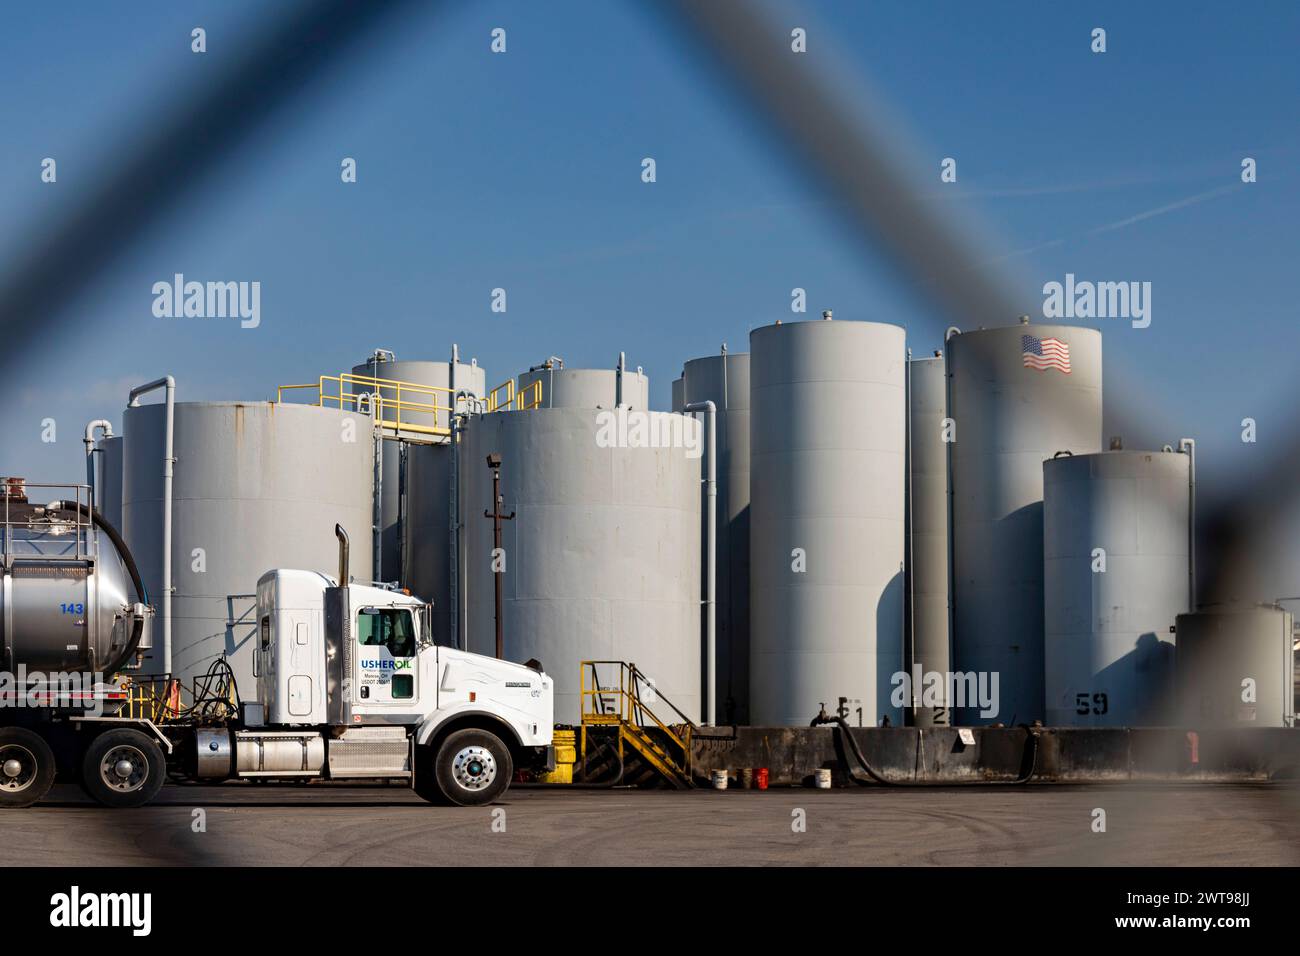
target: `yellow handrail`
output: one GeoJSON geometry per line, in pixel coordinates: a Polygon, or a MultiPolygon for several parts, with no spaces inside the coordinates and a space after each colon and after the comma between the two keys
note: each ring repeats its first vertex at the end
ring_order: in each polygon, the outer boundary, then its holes
{"type": "MultiPolygon", "coordinates": [[[[455,409],[456,393],[450,387],[427,385],[371,376],[342,373],[338,375],[322,375],[316,383],[282,385],[277,387],[277,403],[286,403],[286,393],[314,389],[316,393],[315,407],[333,406],[351,411],[368,411],[375,416],[381,428],[399,432],[449,436],[451,417],[455,409]]],[[[528,410],[540,407],[542,399],[542,383],[538,379],[522,390],[517,390],[515,380],[511,379],[488,392],[482,406],[488,412],[506,410],[528,410]]]]}
{"type": "MultiPolygon", "coordinates": [[[[641,698],[640,683],[652,685],[633,663],[618,661],[601,661],[591,660],[580,663],[580,695],[581,719],[584,726],[625,722],[640,730],[645,717],[649,717],[653,724],[686,753],[689,753],[689,743],[655,714],[641,698]],[[618,687],[600,687],[598,665],[618,666],[618,687]],[[616,713],[604,713],[603,700],[610,696],[616,697],[616,713]],[[587,679],[588,671],[592,678],[592,686],[588,688],[587,679]]],[[[664,696],[663,701],[682,718],[688,739],[692,723],[664,696]]]]}

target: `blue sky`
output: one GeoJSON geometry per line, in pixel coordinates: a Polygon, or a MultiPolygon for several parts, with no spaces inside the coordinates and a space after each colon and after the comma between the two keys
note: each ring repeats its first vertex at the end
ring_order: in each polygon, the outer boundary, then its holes
{"type": "MultiPolygon", "coordinates": [[[[683,360],[718,349],[746,350],[749,329],[790,315],[790,289],[806,288],[810,312],[906,324],[913,351],[928,355],[948,323],[842,226],[832,199],[804,177],[645,3],[553,1],[421,7],[362,48],[234,153],[73,305],[78,331],[47,342],[12,371],[0,431],[0,471],[53,481],[81,475],[81,429],[89,418],[119,419],[128,384],[174,373],[181,399],[266,399],[280,385],[346,369],[379,345],[405,358],[444,358],[454,341],[498,383],[554,353],[573,366],[610,366],[621,349],[651,376],[652,402],[664,408],[683,360]],[[179,271],[191,279],[261,281],[262,327],[247,331],[230,320],[155,319],[151,285],[179,271]],[[358,159],[358,183],[340,183],[342,157],[358,159]],[[508,53],[489,53],[491,28],[506,28],[508,53]],[[507,289],[508,312],[489,311],[492,288],[507,289]],[[641,159],[656,158],[658,182],[641,183],[641,159]],[[42,418],[56,418],[59,441],[41,443],[42,418]]],[[[809,30],[809,57],[835,64],[845,94],[868,89],[899,122],[919,187],[954,214],[978,223],[991,267],[1007,272],[1031,315],[1041,311],[1043,283],[1072,272],[1081,279],[1152,282],[1152,327],[1104,319],[1107,404],[1148,423],[1128,447],[1195,436],[1204,470],[1224,480],[1291,427],[1297,308],[1293,289],[1299,204],[1300,7],[1294,4],[846,2],[784,3],[777,21],[809,30]],[[1240,420],[1259,420],[1259,445],[1240,443],[1240,420]],[[1239,186],[1242,157],[1257,159],[1259,182],[1239,186]],[[941,158],[957,159],[958,183],[939,183],[941,158]],[[1090,30],[1107,29],[1107,53],[1090,52],[1090,30]]],[[[260,3],[134,2],[10,6],[0,13],[0,184],[0,257],[22,246],[27,227],[86,194],[100,166],[125,147],[171,97],[202,84],[257,26],[260,3]],[[208,29],[208,53],[189,52],[191,27],[208,29]],[[40,183],[40,160],[57,158],[59,183],[40,183]]]]}

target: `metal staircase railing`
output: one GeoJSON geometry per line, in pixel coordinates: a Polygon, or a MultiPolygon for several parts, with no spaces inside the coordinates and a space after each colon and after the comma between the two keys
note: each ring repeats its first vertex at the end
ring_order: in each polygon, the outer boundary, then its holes
{"type": "MultiPolygon", "coordinates": [[[[277,389],[276,403],[285,403],[289,397],[307,390],[309,404],[370,413],[385,431],[403,435],[430,436],[429,441],[450,437],[452,413],[463,408],[456,408],[456,392],[449,387],[425,385],[372,376],[342,373],[338,375],[323,375],[314,383],[281,385],[277,389]]],[[[539,379],[520,391],[516,386],[515,379],[511,379],[488,392],[483,401],[483,409],[489,412],[511,410],[525,411],[540,407],[542,403],[542,384],[539,379]]]]}
{"type": "Polygon", "coordinates": [[[678,789],[693,787],[691,768],[691,735],[697,726],[666,697],[659,693],[652,682],[630,661],[582,661],[580,668],[580,692],[582,721],[579,748],[580,758],[586,766],[588,730],[597,728],[612,729],[616,732],[619,758],[623,760],[625,745],[638,753],[645,762],[678,789]],[[681,722],[665,723],[650,706],[664,704],[681,722]],[[607,678],[603,683],[601,668],[605,668],[607,678]]]}

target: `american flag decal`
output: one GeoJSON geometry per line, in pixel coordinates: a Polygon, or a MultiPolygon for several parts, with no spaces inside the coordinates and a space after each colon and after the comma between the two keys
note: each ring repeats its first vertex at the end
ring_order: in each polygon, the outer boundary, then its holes
{"type": "Polygon", "coordinates": [[[1071,374],[1071,369],[1068,344],[1056,338],[1040,338],[1026,334],[1022,336],[1023,367],[1040,370],[1055,369],[1065,374],[1071,374]]]}

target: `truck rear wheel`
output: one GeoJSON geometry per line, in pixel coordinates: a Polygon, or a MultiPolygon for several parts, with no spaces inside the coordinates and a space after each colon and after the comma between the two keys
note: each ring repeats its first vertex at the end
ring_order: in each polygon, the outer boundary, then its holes
{"type": "Polygon", "coordinates": [[[0,728],[0,808],[21,808],[31,806],[46,796],[54,783],[56,770],[54,753],[44,739],[31,730],[17,727],[0,728]]]}
{"type": "Polygon", "coordinates": [[[509,750],[497,736],[485,730],[469,728],[451,733],[440,745],[432,762],[438,794],[427,793],[428,782],[416,788],[427,799],[441,796],[445,802],[462,806],[481,806],[491,803],[506,790],[513,775],[513,761],[509,750]]]}
{"type": "Polygon", "coordinates": [[[103,805],[115,808],[129,808],[142,806],[152,800],[163,786],[166,770],[165,758],[158,742],[142,732],[132,729],[114,729],[101,734],[92,741],[85,754],[82,770],[82,785],[89,795],[103,805]]]}

